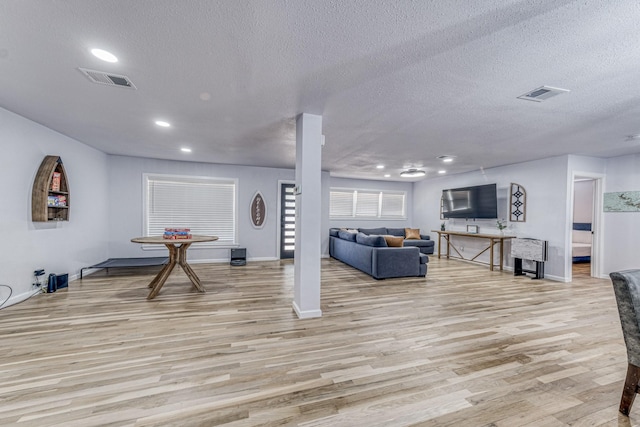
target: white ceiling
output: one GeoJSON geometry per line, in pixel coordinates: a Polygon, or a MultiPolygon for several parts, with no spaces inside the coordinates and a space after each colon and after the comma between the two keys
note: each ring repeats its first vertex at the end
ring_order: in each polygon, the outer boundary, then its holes
{"type": "Polygon", "coordinates": [[[570,153],[602,157],[640,153],[640,142],[626,137],[640,133],[640,3],[635,0],[421,1],[397,0],[180,0],[1,0],[0,5],[0,106],[107,153],[167,159],[292,168],[295,164],[295,115],[304,112],[322,115],[326,144],[323,150],[323,168],[334,176],[379,179],[387,172],[396,181],[402,168],[421,167],[433,178],[443,166],[436,156],[455,155],[455,163],[445,166],[450,174],[570,153]],[[94,84],[77,67],[126,75],[138,90],[94,84]],[[565,88],[571,91],[540,103],[516,99],[522,94],[543,85],[565,88]],[[120,59],[115,65],[101,61],[88,52],[93,47],[109,50],[120,59]],[[174,125],[166,130],[152,124],[158,118],[174,125]],[[190,155],[179,152],[182,145],[194,149],[190,155]],[[384,163],[384,172],[374,168],[384,163]]]}

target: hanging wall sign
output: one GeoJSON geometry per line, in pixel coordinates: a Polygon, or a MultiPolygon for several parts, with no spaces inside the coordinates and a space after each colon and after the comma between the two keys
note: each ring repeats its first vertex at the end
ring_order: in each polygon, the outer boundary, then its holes
{"type": "Polygon", "coordinates": [[[512,222],[526,222],[526,190],[521,185],[514,183],[510,183],[510,216],[509,220],[512,222]]]}
{"type": "Polygon", "coordinates": [[[250,215],[253,227],[256,228],[263,228],[266,218],[266,205],[263,196],[258,190],[253,197],[251,202],[250,209],[250,215]]]}

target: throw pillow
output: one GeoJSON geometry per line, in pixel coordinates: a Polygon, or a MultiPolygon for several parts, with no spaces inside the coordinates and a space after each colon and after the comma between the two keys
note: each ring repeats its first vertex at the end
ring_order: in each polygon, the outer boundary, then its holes
{"type": "Polygon", "coordinates": [[[371,229],[363,228],[359,228],[358,230],[363,233],[369,235],[383,235],[388,234],[386,228],[369,228],[371,229]]]}
{"type": "Polygon", "coordinates": [[[348,231],[344,230],[339,230],[338,233],[339,238],[345,240],[355,242],[356,240],[356,233],[352,233],[348,231]]]}
{"type": "Polygon", "coordinates": [[[412,240],[410,239],[416,240],[420,240],[421,238],[420,233],[420,229],[417,229],[405,228],[405,238],[408,240],[412,240]]]}
{"type": "Polygon", "coordinates": [[[357,234],[359,231],[356,229],[352,229],[344,227],[342,227],[338,230],[340,230],[351,233],[357,234]]]}
{"type": "Polygon", "coordinates": [[[400,236],[387,235],[383,235],[384,238],[388,247],[403,247],[403,244],[404,238],[400,236]]]}

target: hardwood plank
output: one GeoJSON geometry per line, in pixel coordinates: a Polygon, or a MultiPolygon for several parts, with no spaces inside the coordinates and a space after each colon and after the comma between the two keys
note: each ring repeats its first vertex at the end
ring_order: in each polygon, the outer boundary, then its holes
{"type": "Polygon", "coordinates": [[[156,299],[147,301],[148,285],[158,268],[104,270],[71,283],[67,290],[41,295],[0,311],[1,356],[0,361],[0,425],[37,426],[180,426],[223,425],[231,427],[291,425],[308,426],[511,426],[639,425],[640,407],[632,409],[631,418],[620,417],[617,411],[627,365],[626,354],[610,280],[579,277],[571,284],[529,279],[459,261],[430,258],[428,277],[376,280],[333,259],[322,259],[322,318],[298,320],[291,307],[293,296],[293,261],[251,262],[241,268],[216,263],[192,265],[208,293],[198,293],[185,273],[174,271],[156,299]]]}

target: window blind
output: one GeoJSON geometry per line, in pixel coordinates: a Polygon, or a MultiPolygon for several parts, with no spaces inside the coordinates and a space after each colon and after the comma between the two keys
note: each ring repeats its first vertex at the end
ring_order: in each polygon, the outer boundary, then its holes
{"type": "Polygon", "coordinates": [[[354,206],[354,198],[353,191],[347,191],[331,190],[330,195],[330,217],[348,217],[353,216],[354,206]]]}
{"type": "Polygon", "coordinates": [[[363,190],[340,188],[332,188],[330,191],[330,218],[393,219],[406,219],[406,192],[381,191],[377,190],[363,190]]]}
{"type": "Polygon", "coordinates": [[[381,217],[388,218],[398,217],[399,218],[405,218],[405,194],[401,193],[389,193],[381,192],[381,217]]]}
{"type": "Polygon", "coordinates": [[[359,191],[355,191],[354,195],[356,202],[355,217],[370,217],[375,218],[379,217],[379,209],[380,193],[374,193],[359,191]]]}
{"type": "Polygon", "coordinates": [[[194,177],[181,177],[162,175],[145,175],[145,202],[146,200],[144,227],[145,236],[157,236],[162,235],[166,227],[175,228],[191,228],[191,234],[217,236],[218,240],[205,245],[219,246],[223,245],[233,245],[237,244],[236,195],[236,180],[194,177]]]}

